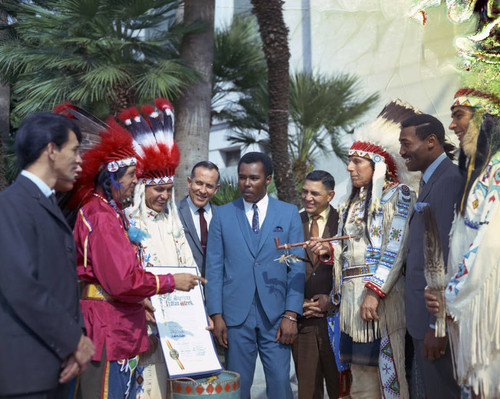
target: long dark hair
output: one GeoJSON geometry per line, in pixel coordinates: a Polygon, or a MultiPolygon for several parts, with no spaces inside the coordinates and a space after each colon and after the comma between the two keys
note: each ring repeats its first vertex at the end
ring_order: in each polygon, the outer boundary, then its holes
{"type": "Polygon", "coordinates": [[[129,166],[123,166],[115,172],[111,172],[107,170],[107,168],[102,169],[98,174],[95,179],[95,188],[100,187],[103,191],[105,197],[108,201],[113,207],[122,220],[123,224],[127,230],[128,226],[128,221],[124,217],[122,213],[117,210],[116,204],[113,198],[111,189],[113,182],[117,181],[124,176],[129,166]]]}
{"type": "MultiPolygon", "coordinates": [[[[366,187],[367,193],[365,201],[365,207],[363,215],[363,221],[365,225],[365,233],[371,245],[370,235],[369,234],[367,220],[368,222],[370,204],[372,199],[373,178],[372,178],[367,188],[366,187]]],[[[343,217],[344,221],[343,228],[343,235],[346,235],[345,228],[346,220],[355,197],[360,192],[360,188],[353,187],[351,193],[347,202],[347,205],[344,211],[343,217]]],[[[375,168],[375,163],[370,159],[368,159],[372,168],[373,172],[375,168]]]]}
{"type": "MultiPolygon", "coordinates": [[[[464,215],[466,206],[465,207],[465,202],[475,181],[481,174],[493,155],[500,150],[500,142],[499,117],[495,115],[485,114],[480,127],[480,131],[478,136],[474,164],[469,167],[473,167],[471,175],[466,181],[462,198],[460,204],[459,213],[464,215]]],[[[459,167],[462,173],[467,177],[469,166],[467,162],[467,157],[461,148],[459,158],[459,167]]]]}

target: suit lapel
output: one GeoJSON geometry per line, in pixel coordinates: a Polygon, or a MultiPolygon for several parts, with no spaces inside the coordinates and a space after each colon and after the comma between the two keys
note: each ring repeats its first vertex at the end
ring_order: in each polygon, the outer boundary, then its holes
{"type": "Polygon", "coordinates": [[[17,180],[30,194],[35,200],[39,202],[41,206],[45,209],[65,227],[70,234],[72,234],[72,231],[67,222],[60,208],[52,203],[40,190],[33,182],[24,176],[21,175],[17,180]]]}
{"type": "Polygon", "coordinates": [[[417,199],[418,202],[425,202],[425,200],[431,191],[434,184],[436,180],[438,180],[442,173],[449,167],[452,162],[447,158],[445,158],[436,169],[432,175],[431,176],[428,182],[426,183],[417,199]]]}
{"type": "MultiPolygon", "coordinates": [[[[447,156],[439,165],[431,176],[428,182],[424,186],[420,194],[418,195],[417,202],[425,202],[428,196],[432,190],[434,184],[452,163],[452,162],[447,156]]],[[[412,219],[415,212],[412,212],[410,219],[412,219]]]]}
{"type": "Polygon", "coordinates": [[[256,249],[253,244],[255,238],[250,235],[254,234],[251,229],[247,218],[245,212],[244,204],[242,197],[234,201],[236,217],[238,221],[240,228],[240,230],[244,238],[245,243],[254,257],[256,256],[256,249]]]}
{"type": "Polygon", "coordinates": [[[180,212],[187,226],[187,233],[191,235],[193,241],[200,252],[203,252],[200,240],[196,233],[196,229],[191,211],[186,197],[181,201],[180,212]]]}
{"type": "Polygon", "coordinates": [[[274,237],[268,237],[276,226],[277,226],[276,221],[276,217],[278,213],[278,209],[276,209],[277,201],[273,198],[269,196],[269,201],[265,219],[261,227],[261,235],[257,251],[257,255],[262,248],[267,240],[274,237]]]}

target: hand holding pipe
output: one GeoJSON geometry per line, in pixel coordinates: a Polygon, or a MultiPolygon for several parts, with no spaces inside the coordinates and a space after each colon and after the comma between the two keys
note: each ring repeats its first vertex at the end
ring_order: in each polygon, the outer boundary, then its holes
{"type": "MultiPolygon", "coordinates": [[[[274,239],[276,247],[276,249],[288,249],[294,247],[303,246],[308,244],[308,241],[296,243],[288,244],[281,244],[280,246],[279,237],[275,237],[274,239]]],[[[338,236],[327,238],[321,238],[315,241],[320,242],[326,242],[345,239],[355,238],[357,236],[353,235],[347,235],[343,236],[338,236]]]]}

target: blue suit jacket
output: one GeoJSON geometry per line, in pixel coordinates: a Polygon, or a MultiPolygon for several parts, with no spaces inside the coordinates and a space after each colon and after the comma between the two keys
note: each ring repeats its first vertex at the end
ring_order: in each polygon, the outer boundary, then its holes
{"type": "MultiPolygon", "coordinates": [[[[302,315],[304,280],[304,262],[291,263],[289,271],[285,264],[277,261],[284,252],[275,248],[274,238],[279,237],[281,243],[291,243],[303,241],[302,223],[296,206],[269,197],[269,203],[265,219],[262,225],[258,243],[244,212],[244,204],[241,198],[216,209],[211,222],[208,238],[207,251],[206,277],[208,281],[205,290],[208,311],[210,315],[221,313],[228,326],[235,326],[244,322],[248,314],[255,295],[258,295],[267,317],[273,325],[287,309],[302,315]]],[[[303,248],[293,248],[290,252],[303,256],[303,248]]]]}
{"type": "MultiPolygon", "coordinates": [[[[430,323],[435,324],[435,316],[430,314],[426,309],[424,297],[424,290],[427,285],[424,274],[425,259],[424,254],[422,215],[414,210],[409,223],[409,232],[407,246],[405,302],[407,328],[412,338],[423,340],[430,323]]],[[[453,164],[451,160],[445,158],[433,173],[417,198],[417,202],[429,203],[434,214],[438,228],[444,259],[446,265],[449,247],[449,233],[454,215],[454,205],[463,189],[463,178],[457,166],[453,164]]]]}

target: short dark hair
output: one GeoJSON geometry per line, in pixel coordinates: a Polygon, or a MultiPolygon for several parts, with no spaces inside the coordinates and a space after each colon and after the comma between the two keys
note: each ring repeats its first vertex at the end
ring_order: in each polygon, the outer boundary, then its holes
{"type": "Polygon", "coordinates": [[[271,158],[267,154],[260,152],[248,152],[242,156],[238,163],[238,167],[237,169],[239,173],[241,163],[249,164],[257,162],[261,162],[264,167],[265,177],[272,176],[273,172],[273,164],[271,158]]]}
{"type": "Polygon", "coordinates": [[[205,168],[209,170],[213,170],[217,171],[217,175],[218,175],[216,182],[216,184],[218,184],[220,180],[220,174],[219,169],[216,164],[210,161],[201,161],[196,164],[192,167],[190,178],[194,179],[195,170],[200,167],[205,168]]]}
{"type": "Polygon", "coordinates": [[[68,140],[70,129],[74,132],[79,142],[81,142],[82,138],[81,132],[76,122],[68,117],[62,115],[45,112],[33,114],[26,118],[16,133],[15,142],[15,150],[19,165],[23,169],[35,162],[40,156],[45,147],[52,142],[60,149],[68,140]]]}
{"type": "Polygon", "coordinates": [[[329,173],[323,170],[315,170],[307,174],[305,180],[314,181],[321,181],[321,182],[327,191],[332,190],[334,190],[335,186],[335,181],[333,176],[329,173]]]}
{"type": "Polygon", "coordinates": [[[438,140],[441,145],[443,145],[445,141],[445,131],[442,123],[438,119],[431,115],[425,114],[417,114],[403,121],[401,125],[402,129],[409,127],[415,127],[415,133],[422,141],[430,135],[434,134],[438,140]]]}

